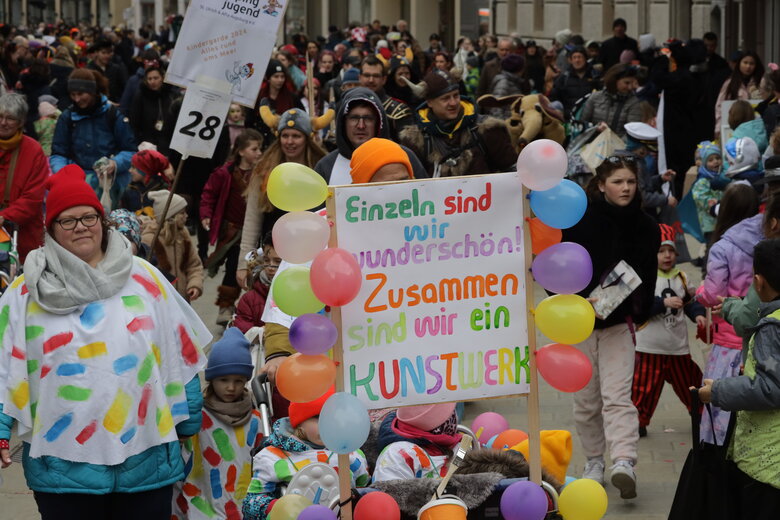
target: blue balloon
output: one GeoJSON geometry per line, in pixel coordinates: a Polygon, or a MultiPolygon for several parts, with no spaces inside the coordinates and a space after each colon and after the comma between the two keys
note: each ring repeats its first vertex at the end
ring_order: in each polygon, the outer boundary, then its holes
{"type": "Polygon", "coordinates": [[[359,399],[351,394],[343,392],[339,392],[332,395],[325,403],[322,408],[319,419],[319,431],[321,439],[328,449],[339,454],[348,454],[360,448],[368,437],[370,426],[370,421],[366,407],[359,399]]]}
{"type": "Polygon", "coordinates": [[[565,482],[562,488],[562,489],[572,482],[573,482],[578,479],[577,478],[572,476],[567,475],[565,479],[565,482]]]}
{"type": "Polygon", "coordinates": [[[572,181],[565,179],[552,189],[541,191],[532,191],[530,195],[530,202],[531,208],[537,217],[544,223],[553,228],[564,229],[574,226],[583,216],[587,207],[587,198],[585,192],[579,185],[572,181]]]}

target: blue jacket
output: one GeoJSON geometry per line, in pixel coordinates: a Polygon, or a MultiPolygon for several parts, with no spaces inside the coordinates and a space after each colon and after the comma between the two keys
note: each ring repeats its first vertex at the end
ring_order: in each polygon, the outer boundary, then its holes
{"type": "Polygon", "coordinates": [[[116,161],[117,168],[115,182],[111,189],[112,200],[117,203],[130,181],[130,173],[131,159],[136,150],[135,138],[128,121],[117,109],[113,110],[114,128],[110,127],[109,115],[111,104],[105,96],[101,96],[101,103],[94,113],[87,115],[78,114],[72,108],[66,109],[58,119],[53,139],[50,165],[53,173],[57,173],[64,166],[75,163],[87,173],[87,180],[100,197],[102,191],[99,187],[98,180],[93,168],[94,163],[102,157],[109,157],[116,161]]]}
{"type": "MultiPolygon", "coordinates": [[[[150,448],[143,452],[133,456],[116,466],[107,466],[84,463],[76,463],[50,456],[35,458],[29,458],[30,444],[24,443],[23,466],[28,487],[34,491],[52,493],[80,493],[84,494],[133,493],[156,489],[184,479],[184,462],[181,455],[181,449],[178,442],[172,442],[150,448]]],[[[178,424],[175,429],[180,438],[195,435],[200,431],[202,418],[202,397],[199,377],[195,376],[185,387],[189,411],[189,419],[178,424]]],[[[0,404],[0,439],[10,439],[13,419],[2,412],[2,404],[0,404]]]]}

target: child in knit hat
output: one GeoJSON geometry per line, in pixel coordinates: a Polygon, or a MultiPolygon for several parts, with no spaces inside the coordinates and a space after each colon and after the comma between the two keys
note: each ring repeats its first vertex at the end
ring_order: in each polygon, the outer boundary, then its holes
{"type": "Polygon", "coordinates": [[[34,122],[34,127],[38,136],[38,140],[47,157],[51,155],[52,143],[57,122],[61,112],[57,107],[57,100],[54,96],[48,95],[39,96],[39,103],[38,107],[39,119],[34,122]]]}
{"type": "Polygon", "coordinates": [[[380,452],[373,475],[374,482],[397,479],[430,478],[438,478],[445,475],[449,461],[462,436],[457,433],[457,416],[455,412],[455,403],[440,403],[436,404],[404,407],[388,414],[381,423],[377,441],[377,448],[380,452]]]}
{"type": "Polygon", "coordinates": [[[353,152],[350,164],[350,174],[352,178],[352,184],[357,184],[383,182],[389,182],[413,179],[413,170],[407,153],[396,143],[388,139],[378,138],[372,138],[361,145],[353,152]]]}
{"type": "Polygon", "coordinates": [[[151,149],[143,149],[133,155],[130,169],[131,181],[122,197],[122,207],[136,213],[151,216],[152,212],[152,203],[146,193],[167,188],[174,174],[172,166],[167,158],[158,151],[151,149]]]}
{"type": "Polygon", "coordinates": [[[195,246],[185,225],[187,217],[187,204],[185,199],[178,194],[174,194],[156,243],[152,244],[158,225],[158,218],[162,214],[169,195],[169,190],[149,191],[148,196],[153,206],[153,215],[149,217],[145,216],[141,217],[142,225],[142,242],[152,248],[161,270],[171,273],[175,278],[173,285],[182,296],[188,301],[192,301],[198,298],[203,292],[203,266],[195,246]]]}
{"type": "Polygon", "coordinates": [[[212,346],[205,371],[206,387],[203,393],[202,427],[198,434],[185,440],[182,444],[183,459],[188,462],[187,476],[183,482],[176,483],[173,495],[172,518],[179,520],[194,518],[240,518],[241,502],[246,492],[252,474],[251,453],[260,447],[263,439],[260,413],[254,408],[251,396],[246,387],[254,372],[249,343],[239,329],[228,328],[221,339],[212,346]]]}
{"type": "Polygon", "coordinates": [[[696,206],[699,223],[705,239],[705,243],[709,243],[713,231],[715,227],[716,219],[712,212],[713,207],[720,201],[723,195],[723,191],[729,182],[729,179],[722,175],[721,170],[723,164],[720,147],[709,141],[702,141],[697,147],[697,177],[691,188],[692,196],[696,206]]]}
{"type": "Polygon", "coordinates": [[[632,391],[632,400],[638,411],[640,437],[647,436],[647,429],[663,389],[665,382],[669,382],[680,400],[691,412],[690,386],[699,386],[702,378],[701,370],[691,357],[688,340],[688,330],[685,321],[686,315],[700,327],[705,327],[705,309],[701,304],[693,300],[688,290],[687,276],[676,266],[677,253],[675,242],[675,231],[671,226],[660,224],[661,243],[658,253],[658,269],[654,303],[648,323],[636,333],[636,355],[632,391]]]}
{"type": "Polygon", "coordinates": [[[239,328],[245,333],[251,328],[257,326],[263,327],[265,323],[262,318],[271,283],[281,263],[281,259],[275,250],[273,244],[272,233],[268,233],[263,240],[261,248],[250,253],[247,259],[247,268],[248,272],[247,284],[250,289],[241,297],[237,306],[233,325],[239,328]]]}
{"type": "MultiPolygon", "coordinates": [[[[272,433],[265,443],[266,447],[253,457],[253,476],[242,509],[244,520],[264,520],[268,517],[275,501],[280,495],[279,487],[290,482],[298,471],[309,464],[318,462],[327,464],[335,470],[338,466],[338,455],[324,447],[319,435],[319,414],[325,402],[335,392],[332,388],[318,399],[305,403],[291,403],[289,409],[289,418],[281,418],[274,424],[272,433]]],[[[352,486],[365,487],[369,482],[366,460],[362,451],[349,453],[352,486]]]]}

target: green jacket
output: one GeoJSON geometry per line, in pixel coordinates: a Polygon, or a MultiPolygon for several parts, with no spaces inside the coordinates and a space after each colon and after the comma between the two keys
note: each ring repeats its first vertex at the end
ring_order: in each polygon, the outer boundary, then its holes
{"type": "Polygon", "coordinates": [[[733,326],[737,335],[743,337],[743,357],[744,359],[752,332],[749,330],[755,327],[759,320],[759,313],[760,301],[752,283],[748,292],[744,298],[732,297],[726,299],[723,304],[722,315],[725,321],[733,326]]]}

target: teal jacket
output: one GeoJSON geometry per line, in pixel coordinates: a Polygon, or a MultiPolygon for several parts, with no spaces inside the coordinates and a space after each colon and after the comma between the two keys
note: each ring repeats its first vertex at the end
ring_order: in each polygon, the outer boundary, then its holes
{"type": "MultiPolygon", "coordinates": [[[[184,479],[184,462],[181,455],[181,449],[178,442],[172,442],[151,448],[129,458],[119,465],[107,466],[72,462],[52,456],[45,456],[38,458],[29,457],[30,444],[24,443],[23,466],[28,487],[34,491],[50,493],[79,493],[83,494],[134,493],[157,489],[184,479]]],[[[176,426],[178,437],[189,437],[200,432],[202,416],[202,397],[199,378],[195,376],[185,387],[190,417],[176,426]]],[[[13,419],[2,412],[2,404],[0,404],[0,439],[10,439],[13,419]]]]}
{"type": "Polygon", "coordinates": [[[759,321],[760,300],[752,283],[748,292],[744,298],[730,297],[723,302],[722,315],[725,321],[733,326],[736,334],[743,338],[743,359],[747,352],[747,348],[753,329],[759,321]]]}
{"type": "Polygon", "coordinates": [[[756,118],[754,120],[740,124],[734,131],[732,137],[736,139],[744,137],[749,137],[753,139],[758,147],[760,154],[763,154],[768,146],[768,140],[766,130],[762,118],[756,118]]]}

